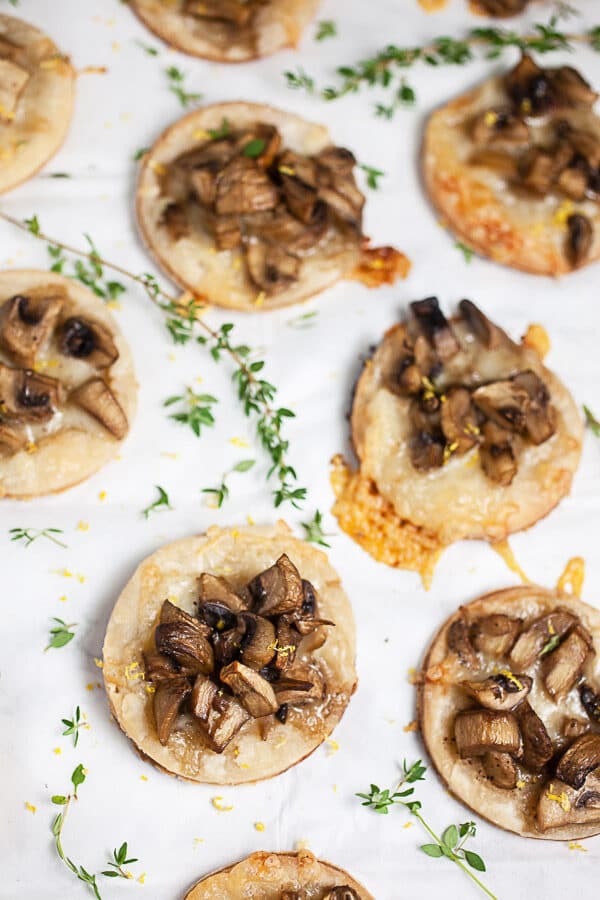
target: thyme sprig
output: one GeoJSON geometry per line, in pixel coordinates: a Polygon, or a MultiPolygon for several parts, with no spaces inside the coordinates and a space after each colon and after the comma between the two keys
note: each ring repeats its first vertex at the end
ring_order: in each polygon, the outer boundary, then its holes
{"type": "Polygon", "coordinates": [[[485,872],[486,868],[484,861],[478,854],[465,848],[466,841],[477,834],[475,822],[469,822],[448,826],[440,837],[427,823],[422,813],[422,804],[418,799],[412,799],[415,789],[412,785],[425,779],[426,768],[419,759],[409,767],[405,759],[402,765],[402,775],[394,789],[382,789],[371,783],[369,792],[355,794],[362,800],[362,805],[386,816],[392,806],[402,806],[414,816],[432,839],[433,843],[422,844],[420,849],[430,858],[445,858],[457,865],[491,900],[498,900],[495,896],[472,871],[485,872]]]}
{"type": "Polygon", "coordinates": [[[82,728],[88,728],[89,726],[81,714],[80,707],[77,705],[72,719],[62,719],[61,722],[66,728],[62,733],[63,736],[72,736],[73,740],[73,746],[77,748],[79,737],[79,730],[82,728]]]}
{"type": "Polygon", "coordinates": [[[600,422],[588,406],[584,405],[583,406],[587,428],[588,426],[592,432],[596,437],[600,437],[600,422]]]}
{"type": "MultiPolygon", "coordinates": [[[[153,275],[148,273],[136,274],[98,255],[95,262],[142,286],[150,299],[165,315],[167,328],[176,343],[186,343],[192,340],[206,347],[214,360],[218,362],[227,355],[234,364],[232,376],[245,417],[252,419],[261,445],[272,462],[266,478],[276,477],[277,486],[273,491],[274,506],[278,507],[288,501],[296,508],[306,497],[307,489],[297,486],[298,480],[296,471],[288,462],[289,442],[284,436],[286,419],[296,416],[290,409],[277,405],[277,387],[258,376],[265,364],[261,359],[250,362],[251,348],[233,341],[234,325],[230,323],[223,324],[219,329],[214,329],[200,316],[204,306],[200,299],[192,297],[178,298],[166,292],[153,275]]],[[[42,232],[37,216],[23,222],[0,210],[0,218],[23,231],[29,232],[37,238],[78,257],[91,261],[91,253],[50,237],[42,232]]]]}
{"type": "Polygon", "coordinates": [[[331,536],[322,529],[322,513],[317,509],[314,516],[309,522],[300,523],[305,532],[305,541],[329,548],[330,544],[325,541],[325,537],[331,536]]]}
{"type": "Polygon", "coordinates": [[[72,623],[68,624],[63,620],[54,616],[51,621],[55,623],[50,629],[48,645],[45,648],[45,652],[49,649],[58,649],[63,647],[72,641],[75,635],[72,630],[78,623],[72,623]]]}
{"type": "Polygon", "coordinates": [[[169,418],[181,424],[188,425],[197,437],[201,436],[202,427],[210,427],[214,425],[215,419],[211,407],[219,401],[213,395],[195,393],[190,387],[186,387],[184,394],[171,396],[164,401],[164,407],[170,407],[178,403],[181,409],[170,414],[169,418]]]}
{"type": "Polygon", "coordinates": [[[315,35],[315,40],[319,42],[337,36],[337,26],[335,20],[322,20],[317,23],[317,31],[315,35]]]}
{"type": "Polygon", "coordinates": [[[234,472],[243,473],[250,470],[254,466],[256,461],[252,459],[248,459],[240,461],[222,476],[221,484],[215,488],[206,488],[202,489],[202,493],[213,495],[215,500],[216,507],[221,508],[226,499],[229,497],[229,488],[227,482],[228,476],[234,472]]]}
{"type": "Polygon", "coordinates": [[[178,99],[182,107],[186,108],[202,99],[203,94],[196,92],[191,92],[187,91],[184,85],[185,81],[185,74],[175,66],[170,66],[164,71],[167,77],[169,89],[178,99]]]}
{"type": "Polygon", "coordinates": [[[113,860],[106,862],[110,869],[102,871],[102,875],[112,878],[120,877],[126,879],[130,879],[134,876],[122,867],[138,862],[138,858],[128,858],[128,845],[125,841],[119,848],[113,850],[113,860]]]}
{"type": "Polygon", "coordinates": [[[158,493],[158,497],[142,511],[142,515],[147,519],[149,518],[150,514],[154,512],[172,510],[173,508],[170,503],[168,494],[160,485],[154,485],[158,493]]]}
{"type": "Polygon", "coordinates": [[[62,844],[62,835],[67,815],[73,801],[78,800],[78,788],[86,781],[86,774],[83,764],[79,764],[74,770],[71,776],[71,781],[73,788],[72,792],[66,795],[53,795],[51,799],[52,803],[62,808],[53,821],[51,827],[51,832],[54,837],[56,851],[59,857],[68,869],[81,881],[90,887],[96,900],[102,900],[96,880],[97,876],[90,873],[81,865],[76,864],[65,854],[62,844]]]}
{"type": "Polygon", "coordinates": [[[10,539],[12,542],[23,541],[26,548],[40,538],[45,538],[50,541],[59,546],[66,549],[67,545],[58,539],[55,535],[63,534],[62,529],[54,528],[39,529],[31,528],[16,528],[9,529],[10,539]]]}
{"type": "MultiPolygon", "coordinates": [[[[489,60],[498,59],[507,48],[516,48],[522,51],[533,51],[543,54],[559,51],[572,51],[576,44],[585,44],[600,53],[600,24],[580,33],[566,32],[559,28],[560,15],[554,14],[547,23],[535,23],[529,32],[522,34],[511,29],[498,27],[481,27],[469,29],[464,37],[440,36],[423,46],[408,46],[388,45],[373,56],[351,65],[338,67],[336,71],[340,81],[338,85],[324,87],[318,92],[323,99],[330,101],[358,92],[363,88],[379,87],[392,92],[392,105],[378,104],[375,108],[376,115],[390,119],[400,106],[413,103],[416,96],[414,88],[406,82],[405,72],[419,63],[435,67],[447,65],[464,66],[482,55],[489,60]]],[[[315,80],[302,70],[284,73],[288,87],[316,92],[315,80]]]]}

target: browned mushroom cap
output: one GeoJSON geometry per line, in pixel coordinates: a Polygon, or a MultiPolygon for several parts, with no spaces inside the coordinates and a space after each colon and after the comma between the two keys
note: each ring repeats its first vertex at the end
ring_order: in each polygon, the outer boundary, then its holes
{"type": "Polygon", "coordinates": [[[563,170],[560,174],[557,180],[557,187],[570,198],[579,201],[583,200],[586,196],[588,185],[588,174],[584,169],[576,166],[572,166],[563,170]]]}
{"type": "Polygon", "coordinates": [[[282,554],[278,559],[275,564],[258,575],[249,584],[249,588],[254,598],[255,604],[255,612],[260,615],[274,616],[283,613],[301,609],[304,598],[304,591],[301,577],[296,567],[290,560],[286,554],[282,554]]]}
{"type": "Polygon", "coordinates": [[[158,737],[161,744],[166,745],[173,730],[182,705],[184,701],[190,693],[191,687],[187,678],[172,678],[158,684],[154,693],[153,702],[153,707],[158,737]]]}
{"type": "Polygon", "coordinates": [[[597,135],[580,129],[569,129],[567,133],[567,139],[577,153],[587,164],[592,169],[596,169],[600,164],[600,141],[597,135]]]}
{"type": "Polygon", "coordinates": [[[168,657],[163,654],[155,652],[144,653],[144,679],[154,682],[162,681],[177,676],[178,670],[173,661],[168,657]]]}
{"type": "Polygon", "coordinates": [[[509,95],[515,104],[517,111],[523,114],[537,116],[546,112],[554,103],[555,99],[548,73],[537,65],[529,55],[524,54],[519,62],[506,78],[506,87],[509,95]]]}
{"type": "Polygon", "coordinates": [[[155,630],[155,643],[158,651],[170,657],[188,673],[193,674],[200,672],[205,674],[214,670],[214,656],[212,646],[200,630],[189,623],[183,621],[160,624],[155,630]]]}
{"type": "Polygon", "coordinates": [[[501,428],[510,431],[521,432],[525,430],[526,418],[530,406],[529,395],[525,388],[511,380],[497,381],[479,388],[472,393],[473,401],[482,413],[501,428]]]}
{"type": "Polygon", "coordinates": [[[26,293],[17,295],[6,301],[0,309],[0,342],[4,348],[18,363],[29,366],[33,365],[39,352],[51,336],[65,299],[64,288],[48,286],[34,289],[26,293]]]}
{"type": "Polygon", "coordinates": [[[483,706],[491,710],[500,711],[512,710],[520,704],[530,692],[533,683],[530,677],[523,675],[514,675],[507,670],[480,681],[464,681],[460,684],[483,706]]]}
{"type": "Polygon", "coordinates": [[[15,430],[0,422],[0,454],[6,454],[11,455],[23,449],[27,444],[27,437],[25,433],[15,430]]]}
{"type": "Polygon", "coordinates": [[[519,175],[518,157],[509,153],[486,148],[481,148],[474,151],[468,159],[469,166],[480,166],[496,173],[501,177],[508,181],[513,181],[517,179],[519,175]]]}
{"type": "Polygon", "coordinates": [[[259,240],[253,240],[246,245],[245,252],[249,276],[256,286],[271,295],[284,290],[298,279],[300,271],[300,259],[280,245],[272,245],[259,240]]]}
{"type": "Polygon", "coordinates": [[[476,668],[480,665],[480,661],[470,640],[469,627],[465,621],[461,618],[453,622],[447,633],[447,641],[449,650],[455,653],[458,657],[462,665],[472,668],[476,668]]]}
{"type": "Polygon", "coordinates": [[[576,69],[568,66],[563,66],[550,71],[551,84],[559,102],[568,106],[579,107],[592,107],[597,100],[598,95],[576,69]]]}
{"type": "Polygon", "coordinates": [[[355,890],[347,885],[342,886],[337,886],[328,891],[324,895],[323,900],[359,900],[359,896],[355,890]]]}
{"type": "Polygon", "coordinates": [[[573,740],[588,732],[590,729],[590,723],[574,717],[567,717],[564,721],[561,727],[561,733],[563,737],[569,741],[573,740]]]}
{"type": "Polygon", "coordinates": [[[562,139],[553,150],[544,150],[534,147],[526,154],[522,161],[521,168],[522,175],[521,183],[524,188],[541,196],[547,194],[556,182],[563,170],[570,164],[574,157],[574,149],[568,141],[562,139]]]}
{"type": "Polygon", "coordinates": [[[68,317],[61,325],[60,336],[60,349],[63,354],[84,360],[97,368],[106,368],[112,365],[118,358],[119,354],[110,330],[102,323],[78,316],[68,317]]]}
{"type": "Polygon", "coordinates": [[[116,439],[121,440],[126,436],[129,427],[125,413],[119,402],[105,381],[100,378],[92,378],[78,387],[70,394],[69,399],[102,424],[116,439]]]}
{"type": "Polygon", "coordinates": [[[515,762],[510,754],[493,751],[485,754],[483,758],[484,769],[489,779],[498,787],[505,789],[512,789],[516,787],[518,776],[518,771],[515,762]]]}
{"type": "Polygon", "coordinates": [[[496,147],[512,147],[527,144],[529,140],[529,129],[526,123],[508,110],[504,109],[491,109],[477,115],[473,123],[471,135],[474,143],[479,146],[492,145],[496,147]]]}
{"type": "Polygon", "coordinates": [[[283,206],[278,206],[275,210],[271,210],[246,216],[244,220],[244,230],[247,235],[257,237],[263,240],[268,244],[279,244],[285,247],[289,252],[296,253],[305,252],[318,244],[327,230],[329,223],[329,218],[327,208],[323,203],[318,203],[314,208],[312,221],[307,225],[302,223],[296,218],[283,206]]]}
{"type": "Polygon", "coordinates": [[[188,626],[196,631],[203,636],[208,636],[209,630],[202,622],[179,607],[174,604],[169,600],[165,600],[162,605],[159,618],[160,624],[164,624],[181,623],[188,626]]]}
{"type": "Polygon", "coordinates": [[[270,683],[256,671],[241,663],[236,661],[220,670],[220,679],[229,686],[232,691],[238,698],[243,707],[255,718],[269,715],[275,713],[280,704],[270,683]]]}
{"type": "Polygon", "coordinates": [[[275,669],[279,672],[287,670],[294,662],[300,641],[300,636],[294,626],[293,619],[287,615],[281,615],[277,621],[276,628],[276,656],[274,662],[275,669]]]}
{"type": "Polygon", "coordinates": [[[236,613],[246,609],[248,605],[238,594],[234,592],[225,578],[207,573],[201,573],[199,580],[199,600],[201,604],[208,601],[215,601],[222,604],[232,611],[236,613]]]}
{"type": "Polygon", "coordinates": [[[460,712],[457,716],[455,722],[455,736],[458,753],[462,758],[482,755],[490,751],[515,753],[520,749],[521,739],[517,721],[512,712],[495,712],[485,709],[475,709],[460,712]]]}
{"type": "Polygon", "coordinates": [[[240,156],[233,159],[220,171],[217,179],[215,199],[215,210],[217,215],[238,214],[250,213],[274,208],[277,204],[279,199],[278,191],[263,170],[250,158],[240,156]]]}
{"type": "Polygon", "coordinates": [[[183,205],[179,203],[169,203],[165,207],[161,215],[159,224],[167,229],[170,238],[176,242],[187,236],[190,232],[190,222],[187,208],[183,205]]]}
{"type": "Polygon", "coordinates": [[[567,221],[567,230],[566,255],[573,268],[580,266],[586,261],[592,244],[593,236],[593,226],[589,219],[583,215],[578,213],[570,216],[567,221]]]}
{"type": "Polygon", "coordinates": [[[317,668],[306,663],[298,663],[273,683],[278,703],[293,706],[298,706],[313,700],[320,700],[325,694],[325,680],[321,671],[317,668]]]}
{"type": "Polygon", "coordinates": [[[212,749],[218,753],[222,752],[251,716],[235,698],[222,694],[211,680],[202,675],[198,675],[194,687],[191,700],[191,710],[195,716],[197,725],[212,749]]]}
{"type": "Polygon", "coordinates": [[[349,175],[356,164],[356,159],[353,153],[349,150],[345,148],[336,146],[328,146],[322,150],[317,154],[316,159],[320,165],[334,172],[339,175],[349,175]]]}
{"type": "Polygon", "coordinates": [[[445,442],[441,432],[419,431],[411,439],[409,448],[411,461],[414,467],[420,471],[428,471],[428,470],[441,467],[444,463],[445,459],[445,442]]]}
{"type": "Polygon", "coordinates": [[[508,338],[504,331],[495,324],[471,301],[467,299],[463,299],[459,304],[460,315],[466,323],[469,329],[479,342],[488,349],[494,349],[504,342],[508,342],[508,338]]]}
{"type": "Polygon", "coordinates": [[[524,426],[527,436],[534,444],[538,445],[549,439],[554,433],[556,429],[556,416],[555,409],[551,406],[549,393],[544,383],[536,373],[529,369],[512,377],[512,381],[517,387],[522,388],[528,393],[529,403],[526,413],[524,426]]]}
{"type": "Polygon", "coordinates": [[[592,721],[600,724],[600,696],[594,691],[590,685],[584,682],[579,686],[579,691],[581,702],[587,714],[592,721]]]}
{"type": "Polygon", "coordinates": [[[191,193],[196,196],[200,203],[207,206],[212,206],[216,198],[216,188],[217,178],[216,173],[208,166],[202,166],[192,170],[190,174],[190,181],[191,193]]]}
{"type": "Polygon", "coordinates": [[[593,641],[591,635],[579,623],[559,645],[556,649],[549,653],[543,663],[542,678],[546,690],[556,703],[567,695],[578,679],[587,658],[593,650],[593,641]]]}
{"type": "Polygon", "coordinates": [[[15,369],[0,363],[0,411],[3,418],[19,422],[44,422],[50,420],[60,405],[62,397],[62,392],[60,382],[53,378],[36,373],[28,369],[15,369]]]}
{"type": "Polygon", "coordinates": [[[486,476],[496,483],[505,486],[511,485],[518,468],[515,451],[513,444],[514,436],[510,432],[502,428],[493,421],[486,421],[481,428],[481,433],[483,441],[479,449],[481,465],[486,476]]]}
{"type": "Polygon", "coordinates": [[[435,349],[441,361],[444,362],[451,358],[459,352],[460,347],[448,321],[440,308],[436,297],[430,297],[421,301],[417,301],[410,304],[411,311],[420,329],[430,343],[435,349]]]}
{"type": "Polygon", "coordinates": [[[243,663],[253,669],[260,670],[271,662],[275,654],[275,646],[276,634],[274,625],[266,618],[245,612],[240,615],[245,627],[245,631],[241,643],[241,659],[243,663]]]}
{"type": "Polygon", "coordinates": [[[594,733],[589,733],[578,738],[567,750],[559,761],[556,772],[558,778],[576,789],[580,789],[591,772],[600,767],[600,734],[594,733]]]}
{"type": "Polygon", "coordinates": [[[511,666],[517,670],[523,671],[529,668],[536,660],[550,641],[557,642],[571,628],[579,622],[578,618],[568,610],[563,607],[559,607],[538,619],[520,634],[512,649],[510,656],[511,666]]]}
{"type": "Polygon", "coordinates": [[[332,155],[320,157],[321,164],[318,169],[318,196],[329,208],[334,216],[338,218],[342,224],[347,224],[358,231],[362,228],[362,216],[365,200],[364,196],[357,186],[351,169],[347,170],[344,165],[340,166],[334,163],[332,155]]]}
{"type": "Polygon", "coordinates": [[[440,414],[441,428],[448,444],[453,448],[453,452],[458,455],[462,455],[469,451],[478,442],[480,432],[476,412],[471,402],[471,394],[466,388],[454,387],[447,392],[446,399],[441,405],[440,414]]]}
{"type": "Polygon", "coordinates": [[[515,713],[522,737],[522,749],[521,760],[526,767],[535,772],[539,772],[552,757],[554,752],[553,745],[543,722],[526,700],[518,708],[515,713]]]}
{"type": "Polygon", "coordinates": [[[541,794],[538,805],[536,817],[538,828],[543,832],[569,825],[592,825],[600,822],[600,777],[592,773],[588,778],[584,787],[577,791],[564,782],[557,779],[549,782],[541,794]]]}
{"type": "Polygon", "coordinates": [[[503,614],[492,614],[477,619],[471,628],[471,640],[476,650],[485,654],[495,657],[507,656],[516,639],[522,623],[520,619],[516,619],[503,614]]]}

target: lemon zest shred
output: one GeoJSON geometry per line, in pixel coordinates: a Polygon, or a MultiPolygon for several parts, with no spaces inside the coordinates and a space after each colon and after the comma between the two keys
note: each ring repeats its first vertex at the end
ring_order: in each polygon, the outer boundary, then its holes
{"type": "Polygon", "coordinates": [[[501,669],[499,674],[503,675],[506,678],[511,682],[516,685],[519,690],[523,690],[524,686],[520,680],[508,669],[501,669]]]}
{"type": "Polygon", "coordinates": [[[222,802],[224,797],[220,796],[216,796],[211,798],[211,802],[214,808],[220,812],[225,812],[233,810],[233,806],[224,806],[222,802]]]}

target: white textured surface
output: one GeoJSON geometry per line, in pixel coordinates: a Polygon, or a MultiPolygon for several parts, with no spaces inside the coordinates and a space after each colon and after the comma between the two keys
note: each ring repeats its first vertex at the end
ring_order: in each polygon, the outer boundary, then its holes
{"type": "MultiPolygon", "coordinates": [[[[425,594],[416,575],[379,566],[342,534],[333,537],[331,555],[354,605],[358,626],[360,687],[335,737],[341,749],[330,756],[324,747],[302,765],[267,784],[223,791],[176,782],[139,760],[109,718],[103,691],[85,689],[100,680],[95,664],[113,600],[141,558],[164,542],[220,522],[269,521],[274,514],[263,479],[267,465],[258,449],[245,450],[228,443],[235,436],[254,441],[231,393],[227,363],[218,367],[197,347],[175,348],[142,292],[131,288],[117,316],[133,348],[141,388],[138,418],[120,459],[85,484],[63,495],[26,504],[3,502],[0,508],[0,559],[2,567],[3,643],[0,658],[0,780],[2,788],[0,835],[0,899],[56,900],[87,895],[54,855],[49,828],[54,812],[48,796],[67,791],[71,770],[82,761],[90,772],[63,833],[66,852],[91,871],[99,871],[114,846],[127,839],[146,885],[101,879],[102,898],[179,899],[194,879],[255,849],[287,849],[306,839],[315,853],[351,870],[379,900],[422,897],[475,898],[477,890],[445,861],[427,859],[416,849],[425,838],[400,810],[381,818],[362,809],[352,794],[372,782],[392,782],[398,760],[422,755],[417,735],[402,732],[414,716],[413,691],[406,680],[440,621],[462,601],[516,580],[490,548],[479,544],[454,546],[441,560],[430,592],[425,594]],[[200,439],[165,418],[162,401],[200,375],[203,389],[219,395],[218,426],[200,439]],[[232,498],[218,514],[206,507],[199,489],[217,484],[224,469],[250,455],[260,460],[254,472],[231,477],[232,498]],[[68,550],[40,541],[29,548],[8,542],[9,527],[64,528],[68,550]],[[79,623],[75,640],[64,649],[42,653],[52,615],[79,623]],[[59,724],[79,702],[92,726],[74,751],[59,724]],[[155,498],[154,484],[166,487],[176,510],[144,520],[139,511],[155,498]],[[218,792],[234,810],[219,814],[209,801],[218,792]],[[85,583],[54,573],[62,567],[85,575],[85,583]],[[88,533],[75,530],[80,519],[91,523],[88,533]],[[264,834],[254,830],[255,821],[265,822],[264,834]]],[[[290,51],[242,68],[218,66],[171,53],[143,29],[125,6],[113,0],[22,0],[17,12],[50,32],[78,66],[108,65],[109,74],[81,76],[74,122],[66,146],[45,172],[69,172],[72,180],[39,177],[2,199],[2,208],[22,218],[36,212],[47,232],[78,243],[86,230],[105,254],[138,272],[152,268],[135,235],[132,214],[135,149],[146,145],[182,111],[166,84],[163,68],[176,63],[187,73],[186,88],[203,91],[207,101],[244,98],[274,103],[329,124],[335,140],[354,149],[359,159],[388,172],[378,193],[368,193],[367,227],[377,241],[394,242],[414,260],[411,277],[399,286],[371,292],[357,284],[343,284],[302,308],[252,318],[211,313],[210,322],[236,321],[240,338],[266,352],[268,376],[280,387],[280,400],[298,413],[290,428],[292,459],[310,494],[305,513],[289,516],[293,524],[331,507],[327,460],[347,445],[346,411],[360,356],[415,298],[437,293],[448,307],[467,295],[516,336],[532,321],[545,323],[554,343],[548,361],[581,401],[600,409],[599,304],[600,265],[557,283],[521,275],[477,259],[467,266],[428,206],[420,188],[417,163],[422,124],[429,108],[471,85],[498,63],[413,72],[420,105],[389,123],[371,117],[372,93],[328,105],[287,89],[280,73],[299,64],[323,82],[335,66],[364,57],[391,40],[407,44],[474,24],[462,0],[451,0],[445,13],[427,17],[412,0],[325,0],[320,18],[336,18],[341,37],[317,45],[308,31],[298,56],[290,51]],[[298,313],[319,309],[313,329],[301,331],[287,325],[298,313]],[[137,41],[158,47],[159,57],[145,55],[137,41]]],[[[584,600],[599,605],[600,444],[588,433],[572,496],[533,530],[512,539],[517,558],[531,578],[552,586],[570,556],[583,555],[588,563],[584,600]]],[[[475,847],[489,863],[486,880],[500,898],[592,898],[597,890],[600,838],[586,842],[587,853],[512,837],[482,822],[475,847]]],[[[430,773],[421,794],[428,818],[437,827],[471,818],[430,773]]],[[[46,266],[45,248],[1,224],[1,265],[46,266]]],[[[579,49],[574,62],[599,87],[600,58],[579,49]]],[[[597,3],[579,3],[591,22],[597,3]]]]}

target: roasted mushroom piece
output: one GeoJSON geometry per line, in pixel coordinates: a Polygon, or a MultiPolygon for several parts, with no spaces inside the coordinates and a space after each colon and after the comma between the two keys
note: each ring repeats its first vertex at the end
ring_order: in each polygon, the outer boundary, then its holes
{"type": "Polygon", "coordinates": [[[548,653],[543,663],[543,672],[542,679],[547,692],[552,698],[556,702],[565,697],[574,685],[581,674],[585,661],[593,650],[593,642],[591,636],[581,624],[577,624],[573,630],[564,639],[555,650],[548,653]]]}
{"type": "Polygon", "coordinates": [[[276,188],[262,169],[257,166],[254,160],[241,156],[233,159],[219,174],[217,179],[214,204],[217,215],[226,215],[231,214],[238,215],[273,209],[278,205],[279,196],[276,188]]]}
{"type": "Polygon", "coordinates": [[[255,602],[254,611],[259,615],[273,616],[301,609],[304,599],[304,590],[301,577],[296,567],[289,559],[286,554],[282,554],[278,559],[275,564],[258,575],[250,582],[249,587],[255,602]]]}
{"type": "Polygon", "coordinates": [[[253,240],[246,245],[246,258],[249,276],[257,287],[266,291],[271,294],[284,290],[297,280],[299,275],[301,262],[299,258],[280,245],[271,245],[259,240],[253,240]]]}
{"type": "Polygon", "coordinates": [[[594,691],[590,685],[585,682],[582,682],[579,688],[579,693],[581,702],[585,710],[591,721],[600,724],[600,696],[594,691]]]}
{"type": "Polygon", "coordinates": [[[555,643],[580,621],[567,609],[559,607],[551,612],[532,623],[527,629],[520,634],[514,645],[510,654],[510,662],[513,669],[520,671],[526,670],[534,663],[545,647],[550,646],[549,642],[555,643]]]}
{"type": "Polygon", "coordinates": [[[477,668],[480,662],[470,638],[470,630],[468,625],[462,618],[458,618],[449,628],[447,638],[448,648],[457,655],[462,665],[471,668],[477,668]]]}
{"type": "Polygon", "coordinates": [[[530,677],[523,675],[515,675],[508,670],[504,670],[499,673],[491,676],[482,681],[463,681],[462,685],[481,705],[488,709],[499,711],[513,710],[526,698],[530,691],[533,683],[530,677]]]}
{"type": "Polygon", "coordinates": [[[245,631],[240,646],[242,663],[258,671],[271,662],[275,654],[276,630],[271,621],[261,616],[257,616],[247,611],[240,615],[245,627],[245,631]]]}
{"type": "Polygon", "coordinates": [[[521,624],[521,620],[500,613],[496,613],[478,618],[471,627],[471,640],[476,650],[496,658],[507,656],[517,638],[521,624]]]}
{"type": "Polygon", "coordinates": [[[172,732],[184,701],[191,692],[191,688],[188,679],[181,678],[171,678],[161,681],[156,687],[153,700],[153,705],[158,737],[161,744],[166,745],[172,732]]]}
{"type": "Polygon", "coordinates": [[[28,423],[41,423],[49,421],[61,404],[62,394],[61,385],[59,381],[51,377],[42,375],[28,369],[12,368],[0,362],[0,410],[2,417],[10,421],[28,423]]]}
{"type": "Polygon", "coordinates": [[[539,772],[552,758],[554,751],[553,745],[544,723],[526,700],[518,708],[515,713],[522,737],[522,751],[520,759],[525,766],[534,772],[539,772]]]}
{"type": "Polygon", "coordinates": [[[593,774],[588,777],[584,787],[577,791],[565,783],[557,779],[550,781],[540,795],[536,816],[537,825],[541,833],[571,825],[594,825],[600,823],[600,777],[593,774]]]}
{"type": "Polygon", "coordinates": [[[429,342],[434,347],[439,358],[443,363],[459,353],[460,347],[448,321],[440,308],[439,303],[436,297],[430,297],[423,300],[411,303],[410,307],[413,317],[429,342]]]}
{"type": "Polygon", "coordinates": [[[60,349],[63,354],[79,359],[84,360],[94,367],[102,369],[107,368],[114,364],[119,357],[119,353],[109,329],[101,323],[79,316],[71,316],[61,324],[60,335],[60,349]]]}
{"type": "Polygon", "coordinates": [[[476,756],[481,756],[490,751],[513,754],[517,752],[521,745],[521,738],[516,718],[511,712],[495,712],[485,709],[473,709],[460,712],[457,716],[455,722],[455,736],[457,749],[461,758],[476,756]]]}
{"type": "Polygon", "coordinates": [[[198,675],[193,688],[190,707],[200,730],[214,752],[222,753],[234,737],[250,719],[250,715],[236,699],[220,692],[214,682],[202,675],[198,675]]]}
{"type": "Polygon", "coordinates": [[[483,764],[486,774],[496,786],[507,790],[515,788],[518,780],[518,770],[515,762],[509,753],[504,753],[492,751],[485,754],[483,758],[483,764]]]}
{"type": "Polygon", "coordinates": [[[206,573],[202,573],[199,579],[199,601],[201,604],[208,601],[215,601],[225,606],[234,613],[247,609],[247,605],[243,599],[235,592],[232,589],[225,578],[206,573]]]}
{"type": "Polygon", "coordinates": [[[478,0],[478,4],[484,12],[491,16],[501,18],[514,16],[523,11],[524,11],[530,0],[478,0]]]}
{"type": "Polygon", "coordinates": [[[578,738],[566,751],[557,765],[556,774],[559,779],[576,789],[580,789],[584,784],[589,774],[600,767],[600,733],[588,733],[578,738]]]}
{"type": "Polygon", "coordinates": [[[481,432],[483,441],[480,447],[480,458],[483,471],[489,479],[502,486],[509,486],[517,473],[518,467],[514,444],[514,435],[509,431],[501,427],[492,421],[486,421],[482,427],[481,432]]]}
{"type": "Polygon", "coordinates": [[[245,709],[256,719],[276,712],[280,706],[272,686],[258,672],[237,661],[221,669],[219,678],[229,687],[245,709]]]}
{"type": "Polygon", "coordinates": [[[501,428],[510,431],[522,432],[525,428],[526,418],[530,406],[529,395],[525,387],[516,383],[514,379],[502,381],[497,381],[481,387],[474,391],[472,397],[475,404],[482,412],[490,420],[501,428]]]}
{"type": "Polygon", "coordinates": [[[556,411],[550,403],[550,395],[544,383],[538,375],[530,369],[513,376],[512,383],[528,392],[529,402],[525,416],[524,429],[529,439],[536,445],[542,444],[552,436],[556,429],[556,411]]]}
{"type": "Polygon", "coordinates": [[[273,685],[278,701],[281,705],[296,706],[304,704],[312,700],[321,700],[325,691],[325,680],[323,674],[317,667],[304,664],[296,664],[275,681],[273,685]]]}
{"type": "Polygon", "coordinates": [[[570,216],[567,221],[567,244],[566,246],[567,256],[574,269],[580,266],[586,261],[592,245],[594,234],[593,226],[588,218],[581,214],[577,213],[570,216]]]}
{"type": "Polygon", "coordinates": [[[478,115],[473,123],[472,134],[473,142],[479,146],[491,146],[505,148],[517,147],[527,144],[530,138],[528,125],[521,119],[508,110],[502,109],[490,109],[478,115]]]}
{"type": "Polygon", "coordinates": [[[440,418],[442,430],[448,444],[453,448],[453,452],[458,455],[462,455],[469,451],[478,441],[478,437],[480,433],[476,412],[471,401],[471,394],[467,389],[459,387],[453,387],[447,393],[445,402],[441,406],[440,418]]]}
{"type": "Polygon", "coordinates": [[[158,651],[174,660],[186,674],[207,673],[212,672],[214,668],[214,656],[212,647],[200,628],[184,621],[159,624],[155,632],[155,643],[158,651]]]}
{"type": "Polygon", "coordinates": [[[359,896],[355,890],[347,885],[342,886],[337,886],[325,893],[323,900],[359,900],[359,896]]]}
{"type": "Polygon", "coordinates": [[[98,421],[116,438],[121,441],[126,435],[129,427],[125,413],[116,397],[106,382],[101,378],[92,378],[79,386],[70,394],[69,399],[98,421]]]}
{"type": "Polygon", "coordinates": [[[65,300],[65,293],[63,289],[49,286],[45,288],[36,288],[7,300],[0,308],[0,343],[17,363],[29,366],[34,364],[38,355],[50,338],[65,300]]]}

